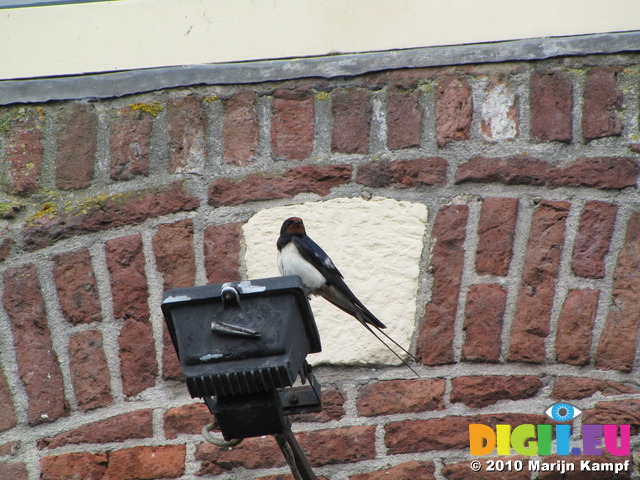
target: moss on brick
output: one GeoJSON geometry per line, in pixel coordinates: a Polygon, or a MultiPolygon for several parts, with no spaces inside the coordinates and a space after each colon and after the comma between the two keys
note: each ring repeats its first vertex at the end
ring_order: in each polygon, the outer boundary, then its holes
{"type": "Polygon", "coordinates": [[[141,110],[146,112],[150,114],[155,117],[161,112],[162,112],[164,108],[160,102],[156,101],[148,103],[133,103],[128,106],[133,110],[141,110]]]}

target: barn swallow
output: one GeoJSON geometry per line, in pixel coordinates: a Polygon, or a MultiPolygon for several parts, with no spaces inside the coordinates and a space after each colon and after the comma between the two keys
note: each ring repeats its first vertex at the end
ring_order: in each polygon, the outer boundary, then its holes
{"type": "Polygon", "coordinates": [[[415,360],[416,358],[381,329],[387,328],[355,295],[346,284],[342,275],[328,255],[307,235],[302,219],[298,217],[291,217],[284,221],[277,242],[278,253],[277,258],[278,268],[281,275],[299,275],[308,294],[320,295],[335,306],[354,317],[409,368],[418,375],[397,352],[390,347],[384,340],[377,335],[376,331],[380,333],[415,360]]]}

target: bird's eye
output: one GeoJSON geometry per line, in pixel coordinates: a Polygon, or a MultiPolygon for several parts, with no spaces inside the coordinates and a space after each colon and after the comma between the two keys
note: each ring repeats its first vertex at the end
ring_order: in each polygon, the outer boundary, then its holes
{"type": "Polygon", "coordinates": [[[560,422],[567,422],[572,420],[579,416],[583,412],[576,407],[570,405],[566,403],[558,403],[549,407],[545,412],[546,415],[553,420],[560,422]]]}

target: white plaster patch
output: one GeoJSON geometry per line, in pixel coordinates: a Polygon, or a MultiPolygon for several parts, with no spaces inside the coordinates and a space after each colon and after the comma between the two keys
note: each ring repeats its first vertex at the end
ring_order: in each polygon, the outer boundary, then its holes
{"type": "Polygon", "coordinates": [[[517,126],[515,121],[510,116],[510,111],[516,103],[515,93],[510,90],[503,84],[499,84],[490,90],[482,106],[482,120],[484,125],[487,125],[490,131],[484,134],[485,138],[491,141],[510,140],[515,138],[517,134],[517,126]]]}
{"type": "MultiPolygon", "coordinates": [[[[246,249],[244,258],[249,279],[278,276],[276,242],[282,222],[288,217],[297,216],[303,219],[308,234],[332,259],[357,297],[388,327],[385,331],[404,346],[409,347],[414,329],[420,261],[427,220],[426,205],[378,197],[368,200],[357,198],[344,198],[264,209],[252,217],[243,227],[246,249]]],[[[311,364],[399,364],[398,360],[355,319],[332,305],[321,297],[312,297],[311,304],[321,337],[322,352],[308,357],[311,364]]]]}

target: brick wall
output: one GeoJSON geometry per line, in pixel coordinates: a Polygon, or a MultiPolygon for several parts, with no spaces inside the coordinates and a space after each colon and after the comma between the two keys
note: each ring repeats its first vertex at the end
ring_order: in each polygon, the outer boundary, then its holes
{"type": "MultiPolygon", "coordinates": [[[[322,413],[296,417],[295,430],[318,474],[329,480],[414,479],[560,478],[556,473],[472,474],[469,468],[468,424],[549,423],[543,412],[556,401],[568,401],[585,412],[574,423],[631,423],[633,452],[639,447],[640,389],[637,349],[640,318],[640,201],[637,190],[640,167],[640,55],[625,54],[494,64],[389,71],[348,78],[168,90],[121,98],[0,107],[1,200],[0,207],[0,478],[20,480],[231,479],[274,479],[288,471],[272,438],[249,439],[233,450],[221,450],[204,442],[198,432],[211,419],[204,405],[189,399],[159,309],[163,289],[240,279],[243,274],[241,226],[256,212],[267,207],[316,199],[377,195],[428,205],[430,224],[423,257],[414,343],[420,380],[403,368],[317,368],[326,403],[322,413]]],[[[581,472],[563,478],[588,478],[581,472]]]]}

